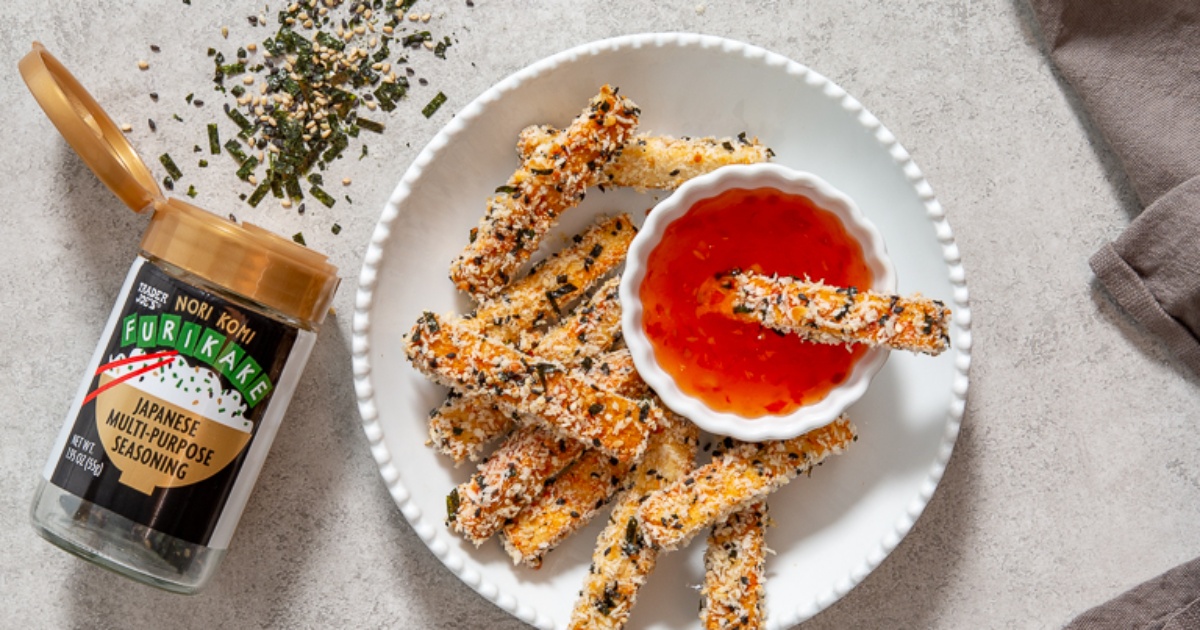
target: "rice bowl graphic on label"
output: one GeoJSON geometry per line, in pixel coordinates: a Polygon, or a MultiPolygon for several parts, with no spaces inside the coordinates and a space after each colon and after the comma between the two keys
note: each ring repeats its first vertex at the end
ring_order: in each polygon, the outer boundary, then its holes
{"type": "Polygon", "coordinates": [[[204,480],[222,470],[240,454],[252,437],[254,424],[245,417],[247,406],[238,390],[223,387],[217,373],[207,367],[189,364],[186,358],[173,351],[146,354],[142,349],[133,349],[128,357],[119,353],[99,368],[99,383],[95,393],[97,430],[109,459],[121,472],[119,483],[148,495],[157,487],[166,488],[190,485],[204,480]]]}

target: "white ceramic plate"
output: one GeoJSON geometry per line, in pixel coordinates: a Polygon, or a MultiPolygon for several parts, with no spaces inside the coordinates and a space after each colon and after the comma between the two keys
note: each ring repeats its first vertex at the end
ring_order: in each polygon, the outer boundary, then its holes
{"type": "MultiPolygon", "coordinates": [[[[465,312],[471,306],[446,279],[449,260],[462,249],[490,194],[517,166],[514,147],[519,130],[532,123],[567,124],[604,82],[615,85],[642,107],[641,131],[675,135],[734,135],[743,130],[774,148],[776,162],[818,174],[853,198],[883,235],[899,276],[899,290],[942,299],[954,308],[953,350],[934,358],[895,352],[851,414],[861,438],[849,451],[775,494],[769,504],[776,526],[768,531],[768,546],[778,552],[767,561],[769,628],[789,628],[832,604],[875,568],[908,532],[933,493],[951,453],[964,409],[970,346],[968,296],[958,251],[942,210],[917,166],[881,123],[838,86],[797,62],[749,45],[713,37],[684,34],[647,34],[600,41],[559,53],[506,78],[461,110],[419,155],[393,193],[368,247],[357,293],[353,345],[355,385],[365,429],[384,480],[402,513],[436,556],[468,585],[515,616],[541,628],[565,628],[603,517],[549,555],[540,571],[513,567],[496,542],[476,549],[443,526],[446,492],[469,476],[471,466],[457,467],[425,445],[427,412],[440,403],[445,393],[414,371],[405,359],[401,338],[424,310],[465,312]]],[[[629,625],[635,628],[695,628],[704,539],[698,538],[688,549],[663,556],[640,598],[629,625]]],[[[659,197],[625,190],[590,193],[584,204],[568,213],[548,244],[557,246],[601,212],[627,211],[639,218],[659,197]]]]}

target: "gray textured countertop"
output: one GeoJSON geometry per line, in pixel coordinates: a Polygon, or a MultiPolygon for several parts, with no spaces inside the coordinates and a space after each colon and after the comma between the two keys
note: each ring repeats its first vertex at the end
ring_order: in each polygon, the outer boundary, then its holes
{"type": "Polygon", "coordinates": [[[455,41],[444,60],[416,53],[411,64],[428,85],[415,87],[363,161],[344,160],[331,172],[354,182],[335,191],[354,198],[329,210],[312,202],[303,217],[270,201],[253,210],[239,202],[231,169],[221,166],[195,175],[199,205],[288,234],[303,232],[310,246],[331,255],[344,277],[334,317],[327,323],[221,571],[208,591],[190,600],[152,590],[84,563],[40,540],[27,522],[31,494],[146,223],[117,202],[59,137],[22,84],[15,67],[33,39],[42,40],[88,86],[148,160],[167,151],[190,160],[191,146],[204,143],[203,124],[221,116],[210,88],[206,47],[266,36],[245,20],[264,5],[230,1],[99,0],[88,4],[12,0],[0,16],[3,114],[2,189],[8,205],[0,240],[5,350],[0,355],[4,414],[0,414],[0,589],[5,627],[302,627],[519,628],[522,624],[466,587],[428,551],[389,498],[360,428],[350,370],[350,322],[357,271],[380,209],[409,162],[455,111],[501,78],[549,54],[592,40],[642,31],[694,31],[746,41],[798,60],[836,81],[888,125],[920,165],[945,208],[963,256],[972,299],[974,344],[969,404],[957,447],[938,492],[910,534],[872,575],[804,628],[1054,628],[1093,604],[1200,553],[1199,385],[1115,308],[1095,285],[1086,259],[1139,212],[1120,169],[1045,61],[1026,6],[1018,0],[930,2],[559,1],[417,3],[432,15],[428,30],[455,41]],[[418,111],[440,89],[450,98],[428,121],[418,111]],[[211,102],[197,109],[183,100],[192,91],[211,102]]]}

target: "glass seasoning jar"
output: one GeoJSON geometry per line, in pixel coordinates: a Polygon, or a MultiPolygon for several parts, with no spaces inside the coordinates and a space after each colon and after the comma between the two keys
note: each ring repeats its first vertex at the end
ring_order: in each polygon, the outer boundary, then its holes
{"type": "Polygon", "coordinates": [[[238,224],[162,194],[148,170],[119,129],[62,64],[37,43],[20,64],[20,73],[40,105],[82,159],[118,197],[137,212],[152,211],[152,218],[40,480],[32,506],[32,521],[39,534],[62,548],[123,575],[173,592],[196,593],[210,580],[222,558],[289,403],[338,284],[337,270],[323,256],[251,224],[238,224]]]}

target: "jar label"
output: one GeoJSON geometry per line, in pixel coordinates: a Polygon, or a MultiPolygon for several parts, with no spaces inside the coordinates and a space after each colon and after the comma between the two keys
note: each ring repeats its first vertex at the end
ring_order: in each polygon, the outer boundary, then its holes
{"type": "Polygon", "coordinates": [[[92,371],[86,376],[81,403],[72,413],[62,449],[51,461],[50,481],[61,488],[148,527],[195,544],[208,545],[236,482],[250,445],[258,431],[299,333],[297,329],[175,278],[152,263],[144,262],[133,269],[92,371]]]}

